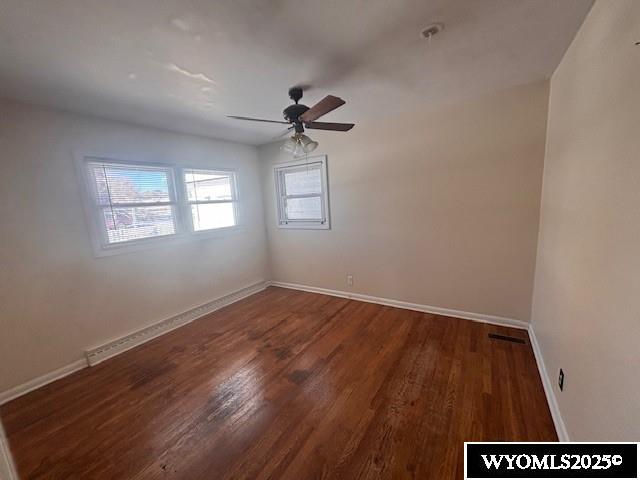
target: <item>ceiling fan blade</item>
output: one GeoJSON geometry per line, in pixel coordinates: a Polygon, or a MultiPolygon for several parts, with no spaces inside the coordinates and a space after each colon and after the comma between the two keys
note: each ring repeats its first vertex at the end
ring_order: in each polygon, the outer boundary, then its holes
{"type": "Polygon", "coordinates": [[[341,106],[345,104],[346,102],[340,98],[332,95],[328,95],[313,106],[298,118],[303,122],[312,122],[318,118],[341,106]]]}
{"type": "Polygon", "coordinates": [[[351,123],[338,123],[316,122],[310,122],[304,124],[305,128],[314,129],[326,130],[337,131],[341,131],[346,132],[353,128],[355,124],[351,123]]]}
{"type": "Polygon", "coordinates": [[[261,122],[271,123],[284,124],[289,124],[290,122],[285,121],[281,121],[262,119],[241,116],[227,115],[228,118],[250,121],[261,122]]]}

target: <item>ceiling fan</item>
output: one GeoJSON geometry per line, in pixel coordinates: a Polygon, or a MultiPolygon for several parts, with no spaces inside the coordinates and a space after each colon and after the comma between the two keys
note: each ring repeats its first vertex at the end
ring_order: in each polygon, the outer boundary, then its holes
{"type": "Polygon", "coordinates": [[[354,123],[331,123],[314,121],[322,116],[347,103],[340,98],[332,95],[328,95],[311,107],[298,103],[303,95],[303,89],[299,87],[291,87],[289,91],[289,96],[295,103],[289,106],[283,110],[284,121],[262,119],[240,116],[228,115],[228,118],[241,120],[291,125],[278,136],[280,137],[294,131],[293,136],[286,141],[282,149],[296,155],[313,151],[319,145],[304,134],[305,128],[335,131],[348,131],[354,127],[354,123]]]}

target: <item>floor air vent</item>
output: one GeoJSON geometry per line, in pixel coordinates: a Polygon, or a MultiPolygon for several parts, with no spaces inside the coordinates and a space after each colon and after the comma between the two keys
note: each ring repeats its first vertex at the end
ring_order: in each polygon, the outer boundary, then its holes
{"type": "Polygon", "coordinates": [[[525,340],[520,338],[508,336],[497,334],[489,333],[491,334],[488,334],[489,338],[516,343],[522,344],[526,344],[525,340]]]}

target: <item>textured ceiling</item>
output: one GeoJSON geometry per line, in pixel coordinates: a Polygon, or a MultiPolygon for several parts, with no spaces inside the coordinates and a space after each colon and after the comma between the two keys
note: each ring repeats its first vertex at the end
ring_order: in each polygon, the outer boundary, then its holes
{"type": "Polygon", "coordinates": [[[253,0],[48,0],[3,0],[0,6],[0,95],[33,103],[98,116],[254,144],[268,142],[281,130],[278,125],[243,123],[225,118],[226,113],[280,119],[282,109],[288,105],[287,88],[295,84],[311,85],[302,102],[310,105],[328,93],[343,97],[349,104],[323,118],[327,121],[361,121],[490,92],[550,77],[590,7],[593,0],[253,0]],[[445,30],[428,42],[418,36],[423,26],[436,21],[446,23],[445,30]]]}

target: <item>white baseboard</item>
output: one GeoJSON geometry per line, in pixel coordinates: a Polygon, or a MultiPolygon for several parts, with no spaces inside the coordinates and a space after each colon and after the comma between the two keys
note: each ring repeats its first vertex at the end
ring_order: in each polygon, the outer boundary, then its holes
{"type": "Polygon", "coordinates": [[[554,423],[558,437],[560,442],[569,442],[570,438],[566,429],[553,388],[553,384],[550,379],[543,358],[542,353],[533,327],[530,323],[528,330],[530,340],[535,357],[545,393],[549,407],[554,423]]]}
{"type": "Polygon", "coordinates": [[[22,384],[3,392],[0,392],[0,405],[1,405],[23,395],[46,385],[71,374],[88,366],[86,359],[81,359],[22,384]]]}
{"type": "Polygon", "coordinates": [[[18,476],[13,462],[8,443],[4,430],[0,422],[0,479],[5,480],[18,480],[18,476]]]}
{"type": "Polygon", "coordinates": [[[177,315],[105,344],[87,351],[85,359],[81,359],[56,370],[0,393],[0,405],[1,405],[86,367],[95,365],[111,357],[142,344],[150,340],[221,308],[265,289],[268,283],[262,281],[231,293],[177,315]]]}
{"type": "Polygon", "coordinates": [[[105,360],[144,343],[150,340],[189,323],[203,316],[211,313],[223,307],[266,289],[267,282],[262,281],[243,288],[214,300],[190,309],[184,312],[99,346],[86,351],[87,364],[93,366],[105,360]]]}
{"type": "Polygon", "coordinates": [[[285,288],[323,294],[362,301],[411,310],[464,319],[485,323],[527,330],[529,327],[529,323],[524,321],[497,316],[481,314],[407,302],[362,294],[356,293],[322,288],[290,283],[275,281],[270,281],[269,285],[285,288]]]}

